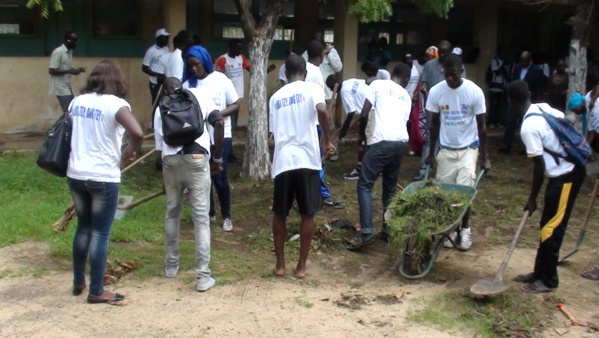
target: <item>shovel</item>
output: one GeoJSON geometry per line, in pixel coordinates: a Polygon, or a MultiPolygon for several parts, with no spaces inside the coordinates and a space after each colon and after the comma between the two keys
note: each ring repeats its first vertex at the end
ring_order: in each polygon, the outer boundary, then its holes
{"type": "Polygon", "coordinates": [[[596,182],[593,190],[592,195],[585,217],[582,228],[580,231],[575,248],[564,255],[558,262],[558,264],[562,263],[568,258],[578,252],[583,240],[586,233],[586,228],[588,224],[593,206],[599,189],[599,177],[596,182]]]}
{"type": "Polygon", "coordinates": [[[144,203],[162,195],[165,194],[164,188],[163,190],[153,193],[136,201],[133,202],[133,197],[125,195],[119,196],[119,200],[115,214],[114,219],[117,220],[121,220],[124,216],[126,212],[144,203]]]}
{"type": "Polygon", "coordinates": [[[470,290],[473,294],[481,296],[494,296],[510,288],[512,284],[507,284],[503,282],[503,275],[507,266],[507,264],[514,250],[521,232],[529,215],[528,209],[524,214],[504,259],[495,277],[492,281],[484,279],[480,280],[471,286],[470,290]]]}

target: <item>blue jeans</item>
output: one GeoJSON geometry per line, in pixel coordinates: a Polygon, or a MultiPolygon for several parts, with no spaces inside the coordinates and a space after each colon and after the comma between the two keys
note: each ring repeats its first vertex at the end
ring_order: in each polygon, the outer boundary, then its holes
{"type": "Polygon", "coordinates": [[[196,280],[201,283],[210,277],[211,273],[209,266],[211,257],[210,252],[211,248],[210,241],[210,227],[208,213],[209,206],[208,204],[210,184],[210,170],[208,158],[194,159],[192,155],[171,155],[163,157],[163,174],[166,196],[166,214],[164,220],[166,251],[165,268],[179,268],[180,257],[179,252],[179,237],[180,223],[183,206],[184,188],[189,189],[188,195],[191,207],[192,218],[194,225],[195,247],[196,245],[195,260],[196,280]]]}
{"type": "Polygon", "coordinates": [[[515,132],[518,125],[522,121],[522,117],[518,114],[510,107],[508,107],[507,112],[506,125],[503,139],[501,148],[507,150],[511,150],[513,143],[515,132]]]}
{"type": "Polygon", "coordinates": [[[397,184],[402,156],[404,155],[406,147],[405,143],[401,142],[383,141],[370,145],[362,160],[362,166],[360,172],[360,176],[357,185],[357,190],[360,213],[360,223],[362,230],[362,234],[373,234],[373,214],[372,189],[380,173],[382,173],[383,181],[382,201],[385,209],[388,205],[395,194],[397,189],[397,184]]]}
{"type": "MultiPolygon", "coordinates": [[[[326,185],[325,179],[326,169],[326,163],[324,160],[322,163],[322,168],[319,175],[320,179],[321,187],[321,194],[323,199],[326,199],[331,197],[330,191],[326,185]]],[[[321,138],[322,130],[320,124],[319,126],[318,124],[317,129],[319,140],[320,142],[321,138]]],[[[321,145],[320,150],[320,153],[321,159],[324,155],[323,149],[321,145]]]]}
{"type": "Polygon", "coordinates": [[[104,291],[103,285],[109,238],[112,225],[118,201],[120,183],[110,183],[78,180],[69,178],[68,183],[75,207],[77,218],[77,227],[73,242],[73,258],[74,286],[82,286],[85,282],[85,271],[88,254],[90,263],[90,282],[89,293],[93,295],[101,295],[104,291]]]}
{"type": "MultiPolygon", "coordinates": [[[[229,157],[232,147],[232,138],[224,138],[222,153],[222,158],[223,162],[221,166],[223,170],[215,177],[212,180],[212,185],[216,190],[220,204],[221,213],[222,219],[231,218],[230,187],[227,176],[227,172],[229,157]]],[[[210,216],[215,216],[216,213],[214,203],[212,188],[210,191],[210,216]]],[[[214,146],[211,146],[211,154],[214,150],[214,146]]]]}

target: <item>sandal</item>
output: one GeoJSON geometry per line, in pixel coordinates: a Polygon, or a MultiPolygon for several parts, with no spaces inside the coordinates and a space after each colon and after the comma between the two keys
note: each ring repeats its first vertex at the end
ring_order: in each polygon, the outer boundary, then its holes
{"type": "Polygon", "coordinates": [[[534,277],[534,273],[530,272],[532,273],[524,274],[522,274],[518,275],[511,279],[513,282],[522,283],[528,284],[536,282],[538,279],[534,277]]]}
{"type": "Polygon", "coordinates": [[[585,272],[581,273],[581,276],[584,278],[591,280],[599,280],[599,266],[595,266],[595,267],[585,272]]]}
{"type": "Polygon", "coordinates": [[[115,294],[112,298],[101,298],[101,297],[90,294],[88,294],[87,301],[88,303],[93,304],[106,303],[110,304],[124,300],[125,298],[123,295],[116,293],[115,294]]]}
{"type": "Polygon", "coordinates": [[[348,250],[356,250],[361,248],[365,246],[373,244],[374,234],[368,234],[365,238],[363,235],[359,235],[357,239],[358,240],[353,243],[349,244],[347,247],[348,250]]]}
{"type": "Polygon", "coordinates": [[[547,287],[541,280],[538,280],[533,283],[529,283],[522,287],[521,289],[523,292],[535,294],[545,293],[549,293],[552,292],[552,289],[547,287]]]}

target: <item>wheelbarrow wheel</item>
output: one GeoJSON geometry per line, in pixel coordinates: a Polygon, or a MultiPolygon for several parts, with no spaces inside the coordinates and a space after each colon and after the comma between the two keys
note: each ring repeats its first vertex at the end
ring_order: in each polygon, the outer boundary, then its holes
{"type": "Polygon", "coordinates": [[[415,253],[413,249],[415,244],[411,241],[406,244],[398,269],[399,274],[404,278],[413,280],[425,277],[430,271],[437,257],[442,246],[442,239],[435,242],[434,237],[427,241],[420,252],[415,253]]]}

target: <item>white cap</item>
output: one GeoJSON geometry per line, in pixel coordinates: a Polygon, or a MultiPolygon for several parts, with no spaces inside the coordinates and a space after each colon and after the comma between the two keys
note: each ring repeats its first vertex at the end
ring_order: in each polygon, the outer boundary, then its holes
{"type": "Polygon", "coordinates": [[[164,36],[170,36],[170,35],[166,30],[165,28],[161,28],[156,31],[155,37],[164,36]]]}
{"type": "Polygon", "coordinates": [[[454,54],[460,56],[462,55],[462,49],[460,47],[456,47],[452,50],[452,54],[454,54]]]}

